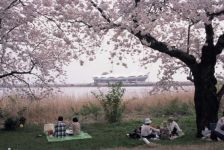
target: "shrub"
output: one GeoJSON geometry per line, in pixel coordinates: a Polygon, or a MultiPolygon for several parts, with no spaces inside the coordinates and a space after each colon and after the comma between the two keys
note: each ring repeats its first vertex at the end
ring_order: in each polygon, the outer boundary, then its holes
{"type": "Polygon", "coordinates": [[[179,114],[177,115],[192,115],[194,112],[194,107],[193,103],[189,103],[183,102],[179,100],[176,98],[174,99],[168,103],[166,104],[159,104],[155,106],[150,107],[149,113],[157,117],[158,116],[163,116],[165,115],[166,116],[179,114]]]}
{"type": "Polygon", "coordinates": [[[73,115],[69,116],[73,118],[75,116],[79,116],[80,115],[79,111],[75,108],[74,107],[70,107],[71,112],[72,110],[72,114],[73,115]]]}
{"type": "Polygon", "coordinates": [[[89,114],[90,116],[90,112],[89,109],[87,105],[83,105],[80,110],[80,115],[84,116],[85,119],[89,114]]]}
{"type": "Polygon", "coordinates": [[[0,119],[3,119],[9,116],[9,114],[5,109],[1,108],[0,109],[0,119]]]}
{"type": "Polygon", "coordinates": [[[27,111],[27,107],[24,107],[20,109],[19,110],[17,113],[18,116],[24,116],[27,111]]]}
{"type": "Polygon", "coordinates": [[[10,117],[6,119],[4,123],[4,126],[5,130],[15,130],[19,125],[19,119],[15,117],[10,117]]]}
{"type": "Polygon", "coordinates": [[[83,106],[80,111],[80,114],[84,116],[93,115],[93,116],[97,121],[99,114],[100,116],[101,109],[102,108],[92,103],[88,103],[88,104],[83,106]]]}
{"type": "Polygon", "coordinates": [[[109,85],[110,88],[108,93],[106,94],[105,94],[100,91],[100,94],[93,93],[93,94],[100,102],[102,106],[104,111],[105,119],[109,122],[114,123],[112,122],[117,122],[121,120],[123,111],[124,111],[124,105],[122,103],[122,98],[124,94],[125,89],[121,88],[122,85],[119,83],[120,84],[115,84],[109,85]]]}

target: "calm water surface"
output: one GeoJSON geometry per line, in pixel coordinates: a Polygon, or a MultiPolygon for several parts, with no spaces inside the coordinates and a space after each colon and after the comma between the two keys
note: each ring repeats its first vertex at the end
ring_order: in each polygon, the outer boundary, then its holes
{"type": "MultiPolygon", "coordinates": [[[[63,96],[74,97],[75,99],[84,98],[92,97],[93,96],[92,92],[96,93],[100,93],[98,92],[101,91],[104,93],[108,92],[108,87],[99,87],[101,88],[95,87],[61,87],[63,88],[55,89],[55,91],[56,91],[60,90],[61,91],[54,94],[57,96],[63,96]]],[[[124,98],[140,98],[145,97],[150,95],[150,90],[152,90],[152,87],[148,86],[149,87],[145,86],[141,87],[142,86],[138,86],[136,87],[123,87],[125,90],[124,98]]],[[[2,88],[4,89],[0,89],[0,95],[4,95],[6,89],[2,88]]],[[[183,89],[190,91],[194,88],[190,86],[188,86],[183,89]]]]}
{"type": "MultiPolygon", "coordinates": [[[[75,98],[89,97],[93,96],[92,92],[96,93],[100,93],[98,92],[101,91],[104,93],[108,92],[108,87],[99,87],[101,88],[93,87],[62,87],[64,88],[60,88],[61,92],[57,94],[68,96],[77,97],[75,98]]],[[[143,97],[149,95],[149,91],[153,88],[151,87],[124,87],[125,91],[124,97],[130,98],[135,97],[143,97]]]]}

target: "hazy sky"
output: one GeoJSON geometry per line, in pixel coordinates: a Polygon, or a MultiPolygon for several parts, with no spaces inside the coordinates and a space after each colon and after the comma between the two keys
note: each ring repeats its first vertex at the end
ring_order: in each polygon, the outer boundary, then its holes
{"type": "MultiPolygon", "coordinates": [[[[151,64],[147,65],[148,69],[144,69],[146,68],[140,66],[140,63],[133,63],[133,58],[130,58],[127,60],[128,64],[128,68],[126,68],[120,65],[112,65],[109,61],[108,56],[105,54],[99,54],[95,60],[91,62],[86,61],[83,66],[80,66],[79,62],[75,62],[71,63],[67,68],[66,66],[67,73],[68,75],[66,81],[68,83],[89,83],[93,82],[93,77],[95,76],[99,76],[104,72],[110,72],[112,69],[114,74],[125,74],[127,75],[135,73],[140,73],[145,74],[149,73],[149,77],[148,77],[147,81],[153,82],[154,81],[158,81],[157,75],[158,69],[159,69],[158,64],[151,64]]],[[[177,74],[175,77],[176,80],[182,80],[186,81],[186,75],[177,74]]]]}
{"type": "MultiPolygon", "coordinates": [[[[129,66],[126,68],[124,66],[120,65],[116,65],[116,62],[112,65],[109,60],[109,51],[113,51],[114,50],[114,46],[111,42],[108,46],[107,41],[111,39],[110,34],[106,36],[105,37],[103,41],[102,39],[101,47],[97,49],[97,53],[96,58],[94,61],[88,62],[90,61],[85,61],[83,66],[80,66],[79,62],[77,61],[72,62],[68,67],[65,67],[68,77],[67,75],[66,83],[92,83],[93,81],[93,77],[95,76],[99,76],[104,72],[109,72],[112,70],[114,74],[128,75],[131,74],[131,75],[136,73],[144,75],[145,74],[149,73],[149,78],[145,81],[153,82],[158,81],[157,75],[159,67],[158,63],[150,64],[147,65],[147,69],[144,68],[146,67],[141,67],[139,61],[139,60],[141,56],[132,56],[124,55],[128,58],[127,59],[123,61],[129,66]],[[106,50],[107,52],[104,51],[106,50]]],[[[186,81],[186,75],[178,74],[175,76],[175,80],[180,81],[186,81]]]]}

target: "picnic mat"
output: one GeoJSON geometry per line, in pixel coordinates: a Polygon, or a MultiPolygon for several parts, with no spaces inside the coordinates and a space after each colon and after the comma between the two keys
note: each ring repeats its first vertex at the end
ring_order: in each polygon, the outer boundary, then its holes
{"type": "Polygon", "coordinates": [[[48,142],[59,142],[73,140],[84,139],[88,139],[92,138],[89,134],[82,131],[81,131],[79,135],[67,136],[61,138],[59,137],[60,138],[47,136],[46,135],[48,142]]]}

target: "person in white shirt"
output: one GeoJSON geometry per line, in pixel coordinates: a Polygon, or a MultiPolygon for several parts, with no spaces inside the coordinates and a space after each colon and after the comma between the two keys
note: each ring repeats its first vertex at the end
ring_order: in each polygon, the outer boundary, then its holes
{"type": "Polygon", "coordinates": [[[167,124],[167,127],[169,131],[170,137],[172,139],[177,137],[180,136],[184,135],[183,131],[182,131],[176,121],[175,122],[173,117],[169,117],[167,124]]]}
{"type": "Polygon", "coordinates": [[[152,139],[150,138],[155,138],[159,137],[156,135],[158,135],[160,131],[159,129],[155,128],[150,125],[152,122],[150,118],[145,118],[144,124],[142,125],[141,130],[141,137],[143,138],[152,139]]]}
{"type": "Polygon", "coordinates": [[[215,135],[215,139],[220,138],[218,139],[224,140],[224,113],[223,111],[223,116],[219,119],[216,125],[216,127],[214,131],[213,132],[214,137],[215,135]]]}

